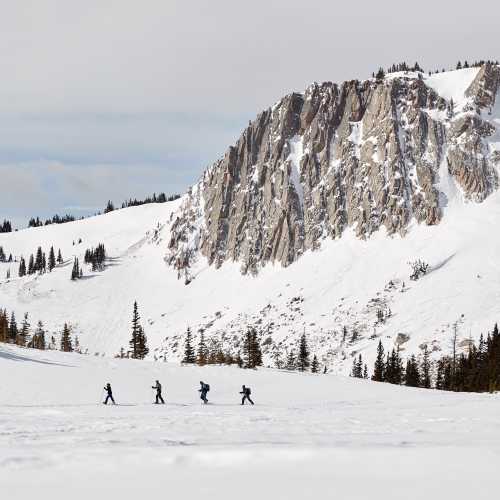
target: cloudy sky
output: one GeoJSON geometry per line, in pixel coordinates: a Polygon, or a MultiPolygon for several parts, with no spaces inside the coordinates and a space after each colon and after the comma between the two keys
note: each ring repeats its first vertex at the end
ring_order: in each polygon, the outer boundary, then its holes
{"type": "Polygon", "coordinates": [[[367,77],[379,67],[403,60],[420,63],[426,70],[452,66],[459,59],[500,58],[499,3],[487,0],[469,3],[445,0],[336,2],[331,0],[230,0],[21,0],[15,2],[0,0],[0,218],[7,217],[21,228],[30,215],[48,216],[57,213],[87,214],[101,209],[109,197],[117,203],[128,197],[163,191],[167,193],[182,192],[236,139],[244,125],[260,111],[290,91],[304,89],[311,81],[338,80],[367,77]]]}

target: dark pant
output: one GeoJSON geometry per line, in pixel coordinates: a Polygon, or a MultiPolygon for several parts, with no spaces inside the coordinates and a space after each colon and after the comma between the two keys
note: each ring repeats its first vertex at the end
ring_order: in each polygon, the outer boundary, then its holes
{"type": "Polygon", "coordinates": [[[104,404],[107,404],[109,399],[111,399],[112,403],[115,404],[116,404],[113,398],[112,394],[110,394],[108,393],[104,402],[104,404]]]}
{"type": "Polygon", "coordinates": [[[159,404],[161,401],[161,404],[165,404],[165,403],[162,397],[161,392],[157,392],[156,397],[156,404],[159,404]]]}
{"type": "Polygon", "coordinates": [[[208,403],[207,396],[206,398],[207,393],[205,392],[201,392],[200,398],[202,399],[205,404],[208,403]]]}
{"type": "Polygon", "coordinates": [[[246,400],[248,400],[253,406],[254,404],[255,403],[251,400],[250,396],[245,394],[242,399],[242,403],[240,404],[244,405],[246,400]]]}

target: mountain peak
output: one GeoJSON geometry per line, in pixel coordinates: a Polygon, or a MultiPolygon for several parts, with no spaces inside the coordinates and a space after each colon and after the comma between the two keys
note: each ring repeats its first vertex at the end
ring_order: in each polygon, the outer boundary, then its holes
{"type": "Polygon", "coordinates": [[[500,142],[496,139],[500,127],[497,95],[500,81],[500,67],[487,62],[483,66],[430,75],[417,72],[391,73],[380,79],[346,81],[339,85],[331,82],[313,83],[301,94],[293,92],[259,115],[243,132],[234,146],[204,174],[197,186],[189,192],[177,216],[171,235],[167,260],[190,280],[189,267],[200,254],[217,267],[227,260],[241,262],[243,272],[255,273],[268,262],[278,262],[286,267],[307,251],[317,249],[325,238],[340,238],[347,228],[352,228],[358,237],[366,238],[383,227],[390,234],[406,234],[411,221],[434,226],[440,222],[449,201],[449,193],[440,187],[453,182],[465,200],[480,202],[497,189],[500,142]]]}

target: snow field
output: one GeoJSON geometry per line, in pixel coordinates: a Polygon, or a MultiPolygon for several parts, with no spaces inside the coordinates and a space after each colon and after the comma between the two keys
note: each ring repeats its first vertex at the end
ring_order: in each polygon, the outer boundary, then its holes
{"type": "Polygon", "coordinates": [[[263,369],[258,371],[223,367],[182,367],[166,363],[112,359],[55,352],[40,352],[1,345],[0,350],[0,377],[5,383],[0,384],[0,482],[11,498],[86,498],[90,495],[120,498],[165,495],[183,498],[198,498],[201,493],[220,498],[302,498],[316,495],[339,498],[417,498],[438,495],[448,498],[486,498],[500,481],[496,472],[500,450],[499,395],[438,393],[334,376],[291,373],[263,369]],[[101,405],[101,387],[111,381],[119,407],[101,405]],[[167,406],[153,405],[152,385],[157,378],[163,383],[167,406]],[[250,385],[256,406],[241,406],[238,393],[242,384],[250,385]],[[201,405],[197,391],[200,379],[210,383],[209,405],[201,405]],[[481,477],[482,489],[477,487],[476,477],[481,477]]]}

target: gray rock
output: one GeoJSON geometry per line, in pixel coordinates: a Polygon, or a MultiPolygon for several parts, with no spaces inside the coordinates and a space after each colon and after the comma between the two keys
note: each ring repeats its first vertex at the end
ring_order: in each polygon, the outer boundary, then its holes
{"type": "Polygon", "coordinates": [[[241,262],[243,272],[255,273],[269,261],[286,266],[298,259],[305,251],[318,249],[325,238],[339,238],[347,228],[352,228],[361,239],[384,227],[389,234],[398,233],[404,235],[411,220],[430,225],[440,223],[446,205],[438,188],[440,166],[444,166],[470,200],[480,202],[498,187],[497,165],[500,156],[488,150],[487,139],[496,131],[488,119],[488,111],[494,104],[500,85],[500,67],[485,64],[466,93],[470,101],[464,110],[458,110],[425,84],[425,80],[410,75],[387,78],[383,80],[351,81],[339,85],[329,82],[311,85],[303,94],[293,93],[260,114],[244,131],[235,145],[230,147],[224,156],[208,169],[186,196],[173,224],[166,261],[177,269],[188,284],[191,279],[189,270],[193,261],[201,252],[216,267],[228,260],[241,262]]]}

